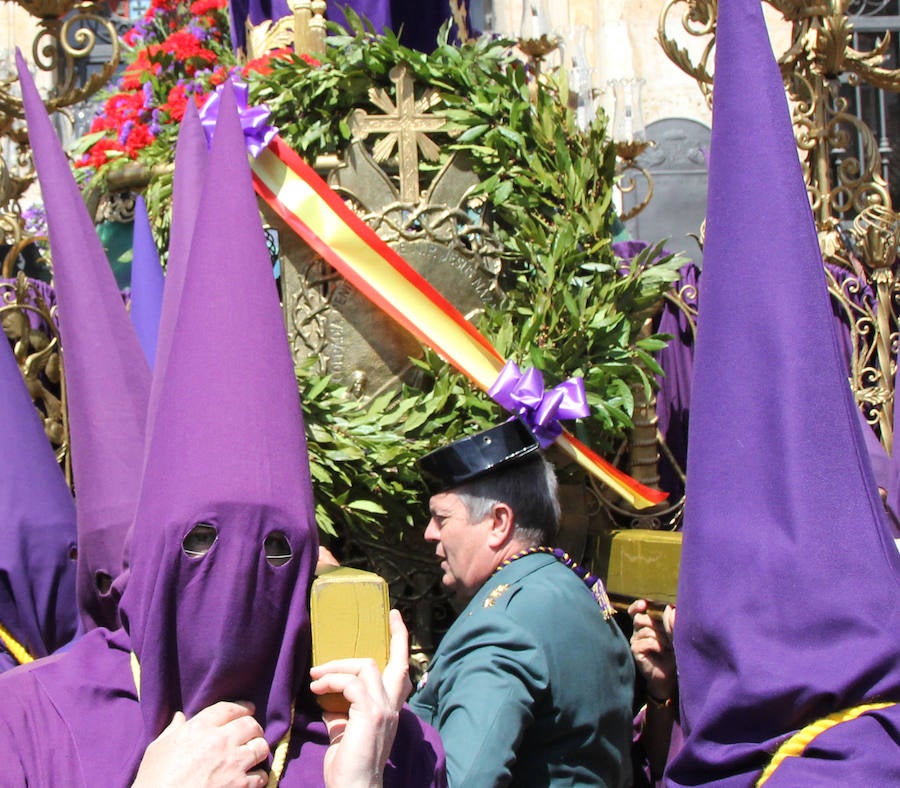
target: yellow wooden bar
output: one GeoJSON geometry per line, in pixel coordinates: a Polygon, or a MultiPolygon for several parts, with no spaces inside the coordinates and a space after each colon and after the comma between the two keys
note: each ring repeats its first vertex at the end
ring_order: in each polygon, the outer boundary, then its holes
{"type": "MultiPolygon", "coordinates": [[[[387,582],[375,573],[348,567],[325,567],[313,582],[310,600],[310,609],[312,636],[313,664],[322,664],[331,660],[355,657],[371,657],[383,671],[387,663],[389,652],[389,597],[387,582]]],[[[319,704],[328,711],[347,711],[346,701],[339,694],[319,697],[319,704]]]]}
{"type": "Polygon", "coordinates": [[[643,529],[624,529],[610,532],[608,540],[602,544],[598,554],[598,564],[594,569],[603,577],[611,599],[617,607],[624,608],[635,599],[646,599],[659,609],[666,604],[675,604],[676,599],[681,548],[681,533],[643,529]]]}

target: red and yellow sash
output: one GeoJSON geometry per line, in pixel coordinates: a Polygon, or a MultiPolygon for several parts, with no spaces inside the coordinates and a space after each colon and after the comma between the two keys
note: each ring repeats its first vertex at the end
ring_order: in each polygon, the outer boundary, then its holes
{"type": "MultiPolygon", "coordinates": [[[[254,186],[259,196],[318,254],[364,295],[424,344],[438,353],[482,390],[488,391],[503,369],[505,361],[491,344],[457,309],[349,208],[327,183],[277,135],[256,158],[251,158],[254,186]]],[[[665,500],[666,494],[644,486],[603,459],[564,430],[555,443],[572,458],[637,509],[650,507],[665,500]]]]}

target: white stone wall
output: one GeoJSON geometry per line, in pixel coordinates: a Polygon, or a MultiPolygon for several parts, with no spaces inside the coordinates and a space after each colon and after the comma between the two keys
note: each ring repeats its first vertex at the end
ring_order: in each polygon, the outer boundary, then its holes
{"type": "MultiPolygon", "coordinates": [[[[601,94],[599,100],[612,118],[613,102],[607,83],[610,79],[641,78],[646,81],[642,91],[644,122],[649,123],[662,118],[683,117],[709,124],[712,116],[705,99],[695,81],[668,59],[658,42],[658,26],[664,0],[543,0],[554,29],[566,39],[572,39],[574,28],[585,27],[585,47],[588,60],[593,69],[593,84],[601,94]]],[[[523,0],[492,0],[497,31],[517,36],[521,25],[523,0]]],[[[670,15],[669,33],[696,58],[702,51],[706,42],[689,36],[681,30],[679,16],[687,6],[681,4],[674,15],[670,15]]],[[[789,29],[772,9],[765,5],[776,53],[782,52],[789,40],[789,29]]]]}
{"type": "MultiPolygon", "coordinates": [[[[38,30],[37,20],[14,2],[2,2],[0,6],[0,82],[16,78],[15,59],[15,50],[18,46],[27,60],[31,61],[31,53],[32,43],[38,30]]],[[[49,75],[43,74],[38,77],[38,85],[45,88],[52,84],[49,75]]]]}

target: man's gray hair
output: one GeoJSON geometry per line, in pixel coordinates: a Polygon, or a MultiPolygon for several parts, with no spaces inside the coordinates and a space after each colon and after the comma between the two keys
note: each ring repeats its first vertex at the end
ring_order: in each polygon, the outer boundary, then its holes
{"type": "Polygon", "coordinates": [[[501,468],[460,486],[453,491],[462,501],[471,520],[477,521],[489,516],[494,505],[502,502],[510,506],[514,514],[515,536],[529,546],[552,545],[558,533],[561,513],[558,495],[558,482],[552,465],[542,455],[535,455],[525,461],[501,468]]]}

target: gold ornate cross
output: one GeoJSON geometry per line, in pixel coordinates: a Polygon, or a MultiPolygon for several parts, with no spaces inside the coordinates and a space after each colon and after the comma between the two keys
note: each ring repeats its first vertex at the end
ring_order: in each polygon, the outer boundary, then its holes
{"type": "Polygon", "coordinates": [[[418,150],[428,160],[437,160],[440,150],[439,146],[426,135],[443,127],[445,120],[426,112],[440,100],[437,91],[429,88],[419,100],[415,99],[413,80],[409,75],[405,65],[398,65],[392,69],[389,76],[396,87],[396,104],[382,88],[370,90],[369,95],[371,102],[384,111],[384,115],[370,115],[361,109],[355,110],[350,119],[350,127],[355,139],[365,139],[370,133],[386,135],[373,147],[373,158],[378,162],[385,162],[392,154],[395,144],[398,149],[400,192],[401,201],[411,204],[417,203],[420,197],[418,162],[418,150]]]}

